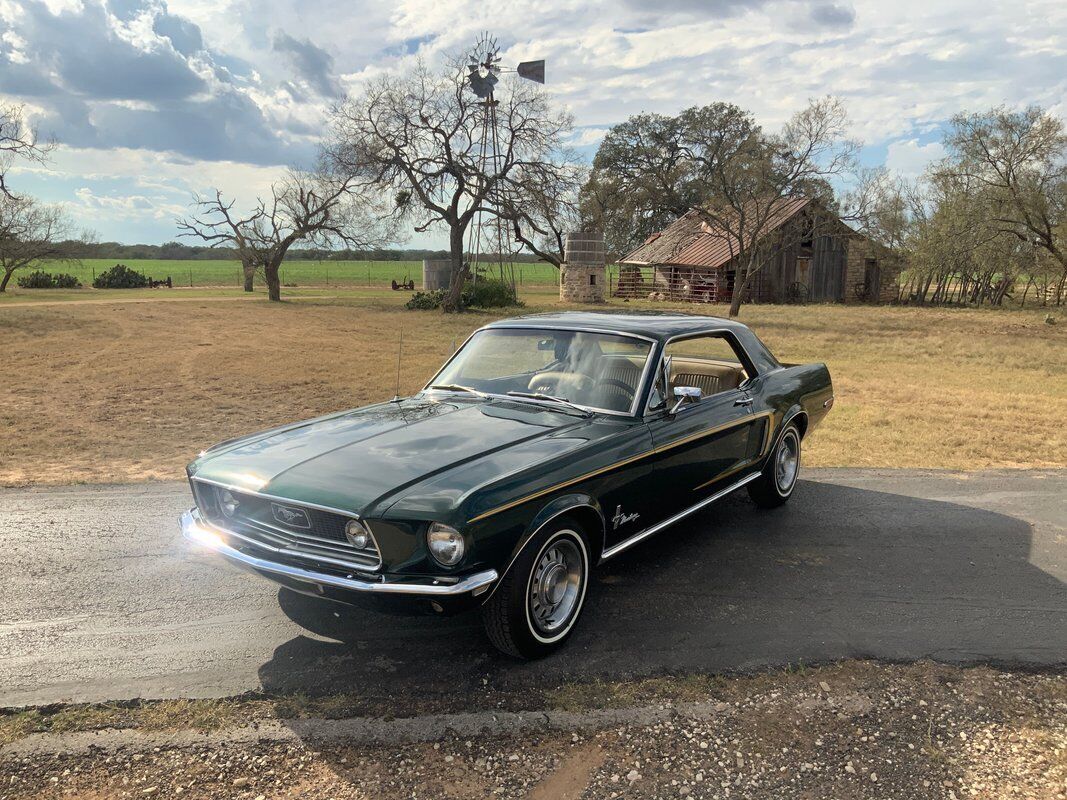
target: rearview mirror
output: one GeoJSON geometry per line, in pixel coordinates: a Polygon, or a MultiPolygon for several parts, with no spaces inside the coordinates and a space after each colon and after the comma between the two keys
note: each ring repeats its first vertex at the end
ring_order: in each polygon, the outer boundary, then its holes
{"type": "Polygon", "coordinates": [[[555,348],[555,341],[552,339],[543,339],[538,341],[537,346],[538,351],[553,351],[555,348]]]}
{"type": "Polygon", "coordinates": [[[677,400],[675,404],[671,409],[670,414],[676,414],[686,402],[697,402],[702,399],[702,391],[699,387],[683,386],[674,387],[673,393],[677,400]]]}

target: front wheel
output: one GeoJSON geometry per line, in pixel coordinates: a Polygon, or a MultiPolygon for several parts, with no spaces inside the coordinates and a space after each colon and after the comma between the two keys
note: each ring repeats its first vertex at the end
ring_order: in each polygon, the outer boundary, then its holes
{"type": "Polygon", "coordinates": [[[547,655],[560,647],[571,633],[582,609],[589,576],[589,550],[584,532],[574,522],[562,521],[537,533],[526,545],[485,606],[483,612],[485,627],[491,642],[504,653],[524,659],[536,659],[547,655]]]}
{"type": "Polygon", "coordinates": [[[798,428],[791,423],[783,433],[775,450],[772,454],[759,477],[748,485],[749,495],[758,506],[765,508],[773,508],[783,505],[790,497],[795,486],[799,472],[801,455],[801,439],[798,428]]]}

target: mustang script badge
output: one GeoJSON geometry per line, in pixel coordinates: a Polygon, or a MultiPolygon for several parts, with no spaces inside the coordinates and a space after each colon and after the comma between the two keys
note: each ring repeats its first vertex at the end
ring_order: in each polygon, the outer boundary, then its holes
{"type": "Polygon", "coordinates": [[[616,510],[615,514],[612,518],[613,525],[613,529],[617,529],[622,525],[638,519],[640,515],[637,513],[623,514],[620,504],[616,510]]]}
{"type": "Polygon", "coordinates": [[[271,503],[271,508],[275,520],[290,527],[307,528],[311,527],[310,520],[307,514],[303,509],[284,506],[275,503],[271,503]]]}

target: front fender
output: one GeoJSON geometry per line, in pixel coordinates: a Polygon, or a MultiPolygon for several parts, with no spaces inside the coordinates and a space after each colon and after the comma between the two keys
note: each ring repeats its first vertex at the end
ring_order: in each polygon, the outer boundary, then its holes
{"type": "MultiPolygon", "coordinates": [[[[510,553],[506,566],[499,570],[501,580],[505,577],[524,548],[538,532],[555,519],[566,514],[573,514],[581,520],[593,541],[590,542],[593,552],[590,563],[597,564],[599,552],[604,548],[607,528],[604,514],[596,498],[586,493],[572,493],[557,497],[540,509],[530,522],[510,553]]],[[[501,581],[497,581],[487,598],[495,592],[501,581]]]]}
{"type": "Polygon", "coordinates": [[[533,535],[553,519],[569,512],[576,512],[583,522],[590,523],[595,515],[596,523],[593,529],[587,531],[593,540],[590,544],[596,549],[602,548],[605,544],[606,530],[606,518],[597,499],[587,493],[573,493],[556,498],[540,510],[531,522],[519,545],[512,554],[512,559],[517,555],[533,535]]]}

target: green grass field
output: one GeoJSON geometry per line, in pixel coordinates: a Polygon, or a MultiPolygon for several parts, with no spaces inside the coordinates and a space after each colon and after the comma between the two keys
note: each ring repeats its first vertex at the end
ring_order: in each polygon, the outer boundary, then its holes
{"type": "MultiPolygon", "coordinates": [[[[281,269],[282,283],[300,286],[361,286],[388,287],[393,279],[401,283],[412,278],[421,289],[422,265],[421,261],[287,261],[281,269]]],[[[239,262],[232,260],[173,260],[127,259],[121,263],[158,281],[170,276],[175,285],[184,286],[239,287],[242,281],[239,262]]],[[[78,263],[56,263],[42,266],[46,271],[73,274],[86,286],[90,286],[94,277],[118,263],[115,259],[85,259],[78,263]]],[[[558,271],[548,263],[524,263],[515,265],[516,280],[523,285],[558,285],[558,271]]]]}

